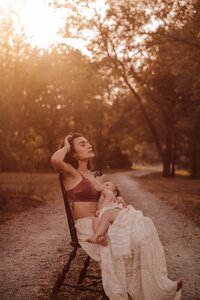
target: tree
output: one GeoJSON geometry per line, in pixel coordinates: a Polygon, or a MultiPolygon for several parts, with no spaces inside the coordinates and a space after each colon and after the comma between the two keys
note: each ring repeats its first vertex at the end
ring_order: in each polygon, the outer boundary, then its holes
{"type": "MultiPolygon", "coordinates": [[[[150,5],[149,1],[143,1],[143,3],[126,1],[121,0],[117,2],[107,0],[108,8],[105,12],[95,12],[95,15],[88,19],[81,20],[81,14],[77,5],[75,7],[78,16],[77,27],[80,31],[91,28],[96,33],[92,39],[89,48],[95,61],[101,61],[104,69],[110,70],[119,77],[119,80],[125,84],[132,94],[138,105],[145,121],[151,134],[161,160],[163,164],[163,176],[174,176],[175,168],[175,157],[176,147],[175,126],[176,122],[174,114],[174,104],[177,102],[176,83],[173,73],[167,70],[158,72],[156,78],[160,77],[159,89],[158,93],[161,97],[155,101],[148,95],[152,95],[151,89],[144,75],[147,67],[161,54],[162,50],[158,45],[167,44],[170,50],[170,43],[177,41],[181,44],[188,44],[198,48],[198,39],[189,41],[187,36],[180,38],[184,33],[183,29],[186,23],[197,25],[193,20],[194,16],[198,19],[195,2],[188,5],[182,1],[176,1],[176,5],[172,2],[168,3],[159,1],[154,1],[150,5]],[[152,29],[153,24],[157,26],[157,30],[152,29]],[[169,79],[168,85],[164,82],[169,79]],[[168,87],[171,81],[172,86],[168,87]]],[[[78,1],[80,5],[84,5],[85,1],[78,1]]],[[[86,5],[90,10],[90,4],[86,5]]]]}
{"type": "MultiPolygon", "coordinates": [[[[200,53],[199,33],[200,29],[199,19],[200,13],[200,2],[195,1],[188,6],[186,3],[182,4],[179,15],[175,14],[173,22],[164,23],[165,26],[161,27],[156,32],[151,34],[151,38],[147,42],[148,47],[153,47],[157,53],[156,57],[158,62],[157,66],[162,66],[162,69],[166,70],[166,65],[174,80],[174,109],[175,115],[171,113],[175,118],[174,128],[175,132],[174,147],[176,153],[172,155],[180,165],[181,161],[192,170],[192,177],[196,178],[200,177],[200,169],[199,160],[200,154],[199,139],[197,139],[199,127],[199,121],[200,116],[199,112],[200,98],[199,89],[200,59],[199,61],[200,53]]],[[[157,70],[153,66],[152,72],[154,77],[156,77],[157,70]]],[[[150,66],[155,65],[153,61],[150,66]]]]}
{"type": "Polygon", "coordinates": [[[1,96],[0,104],[1,108],[0,134],[2,139],[1,150],[1,159],[0,163],[2,170],[32,170],[38,168],[46,168],[50,166],[49,161],[50,156],[57,147],[64,135],[71,131],[79,131],[91,134],[91,130],[97,130],[97,123],[95,118],[88,119],[88,115],[92,113],[92,107],[95,109],[96,97],[101,95],[104,90],[102,77],[97,71],[96,65],[90,62],[88,58],[82,55],[80,51],[61,45],[51,50],[51,52],[46,51],[42,52],[38,49],[32,49],[25,46],[22,37],[15,37],[15,35],[10,29],[12,23],[8,25],[7,31],[2,32],[2,37],[5,43],[1,43],[1,51],[0,68],[2,72],[0,76],[1,96]],[[13,35],[12,45],[8,43],[13,35]],[[90,86],[88,83],[88,78],[90,78],[90,86]],[[20,48],[20,53],[16,50],[20,48]]]}

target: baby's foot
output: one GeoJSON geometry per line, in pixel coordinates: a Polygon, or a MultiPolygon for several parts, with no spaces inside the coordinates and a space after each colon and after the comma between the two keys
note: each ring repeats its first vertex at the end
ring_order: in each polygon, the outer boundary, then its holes
{"type": "Polygon", "coordinates": [[[92,236],[86,240],[86,242],[93,243],[93,244],[97,244],[98,242],[98,238],[96,236],[92,236]]]}
{"type": "Polygon", "coordinates": [[[101,235],[103,236],[99,236],[97,239],[98,243],[99,244],[103,246],[107,246],[108,245],[108,241],[106,237],[107,236],[101,235]]]}
{"type": "Polygon", "coordinates": [[[182,287],[182,280],[180,278],[177,282],[177,291],[179,291],[182,287]]]}
{"type": "Polygon", "coordinates": [[[106,237],[102,235],[100,236],[96,236],[94,235],[92,236],[85,241],[87,242],[95,244],[99,244],[103,246],[107,246],[108,245],[108,241],[106,237]]]}

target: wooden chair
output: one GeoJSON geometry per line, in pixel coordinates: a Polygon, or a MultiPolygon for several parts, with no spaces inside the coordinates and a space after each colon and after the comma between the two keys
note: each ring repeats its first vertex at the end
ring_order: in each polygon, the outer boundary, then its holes
{"type": "MultiPolygon", "coordinates": [[[[69,203],[67,193],[64,186],[62,172],[60,172],[59,175],[59,179],[63,197],[66,212],[69,229],[71,237],[71,240],[70,245],[72,246],[72,250],[65,265],[62,270],[57,279],[53,287],[51,295],[51,298],[54,299],[60,288],[62,284],[69,287],[74,288],[81,291],[89,291],[99,293],[103,294],[102,295],[102,299],[108,299],[106,295],[105,294],[104,290],[97,287],[99,283],[100,281],[101,283],[101,277],[87,274],[87,270],[91,260],[89,256],[87,255],[85,261],[84,259],[82,267],[80,270],[77,281],[74,283],[68,283],[64,282],[65,279],[68,272],[69,272],[72,261],[74,260],[77,254],[77,250],[81,247],[78,241],[76,230],[74,222],[69,203]],[[87,277],[94,281],[90,284],[84,284],[84,279],[87,277]]],[[[99,173],[96,173],[97,176],[99,176],[99,173]]]]}

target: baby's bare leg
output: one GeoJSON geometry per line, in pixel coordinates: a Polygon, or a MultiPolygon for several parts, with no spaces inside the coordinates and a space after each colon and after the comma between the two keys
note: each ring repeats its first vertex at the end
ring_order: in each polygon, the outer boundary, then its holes
{"type": "Polygon", "coordinates": [[[87,239],[86,241],[92,243],[98,243],[102,245],[103,246],[107,246],[108,242],[108,241],[105,235],[103,235],[98,238],[96,238],[95,234],[98,229],[100,222],[99,223],[99,219],[100,218],[96,217],[94,218],[93,218],[92,222],[93,232],[94,230],[94,235],[87,239]]]}
{"type": "Polygon", "coordinates": [[[121,209],[116,208],[114,209],[110,209],[103,213],[103,214],[99,223],[99,225],[94,235],[86,241],[93,243],[99,243],[106,247],[107,244],[107,240],[106,242],[104,238],[102,240],[102,237],[104,237],[106,232],[107,232],[110,223],[112,224],[118,215],[121,210],[121,209]]]}
{"type": "Polygon", "coordinates": [[[99,224],[99,218],[98,217],[94,217],[92,221],[92,223],[93,231],[96,232],[98,228],[99,224]]]}
{"type": "Polygon", "coordinates": [[[112,224],[118,215],[121,209],[115,208],[114,209],[110,209],[104,212],[99,223],[99,225],[95,234],[96,236],[100,236],[105,234],[107,232],[110,223],[112,224]]]}

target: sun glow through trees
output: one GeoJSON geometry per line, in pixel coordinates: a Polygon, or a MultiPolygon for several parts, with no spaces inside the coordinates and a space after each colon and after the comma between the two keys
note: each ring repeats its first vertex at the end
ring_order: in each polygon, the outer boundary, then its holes
{"type": "MultiPolygon", "coordinates": [[[[12,18],[14,28],[14,32],[18,34],[23,31],[26,40],[33,48],[36,47],[43,49],[51,48],[51,46],[60,43],[65,43],[79,49],[83,52],[87,52],[85,47],[86,43],[80,39],[65,38],[61,35],[61,31],[64,29],[67,16],[70,14],[70,10],[62,7],[60,8],[56,8],[52,5],[50,0],[0,0],[0,20],[8,18],[12,18]]],[[[91,10],[87,9],[83,11],[83,15],[92,16],[94,7],[99,11],[104,9],[105,0],[96,0],[91,6],[91,10]]],[[[73,31],[73,28],[69,28],[70,31],[73,31]]]]}
{"type": "Polygon", "coordinates": [[[45,0],[21,0],[13,1],[15,0],[6,1],[0,0],[0,6],[2,18],[7,18],[11,17],[13,21],[14,32],[18,33],[22,31],[25,37],[27,42],[31,44],[32,47],[47,48],[51,45],[55,44],[62,41],[62,38],[59,32],[64,26],[65,20],[65,15],[63,10],[57,10],[49,5],[49,1],[45,0]]]}

